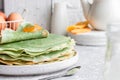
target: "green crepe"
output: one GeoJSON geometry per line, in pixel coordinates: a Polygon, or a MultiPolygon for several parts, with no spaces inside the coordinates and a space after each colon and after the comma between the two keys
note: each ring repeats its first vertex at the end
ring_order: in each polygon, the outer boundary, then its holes
{"type": "Polygon", "coordinates": [[[33,57],[27,56],[21,56],[14,58],[4,54],[0,54],[0,59],[5,60],[13,61],[17,60],[26,61],[39,62],[41,62],[51,60],[55,58],[60,58],[58,57],[63,56],[69,53],[69,55],[72,51],[72,49],[68,48],[64,48],[64,49],[51,52],[48,54],[44,54],[33,57]]]}
{"type": "Polygon", "coordinates": [[[20,60],[18,59],[25,61],[34,61],[36,62],[51,58],[51,59],[57,56],[58,57],[62,55],[60,54],[64,54],[69,53],[72,51],[72,47],[73,47],[75,43],[74,40],[71,39],[71,38],[59,35],[51,34],[46,38],[36,39],[23,41],[17,42],[6,44],[1,44],[0,47],[0,58],[6,60],[20,60]],[[52,54],[52,58],[51,56],[52,54]]]}
{"type": "Polygon", "coordinates": [[[70,38],[58,35],[52,34],[51,34],[46,38],[39,39],[29,40],[17,42],[6,44],[1,44],[0,47],[0,53],[8,53],[14,56],[19,56],[20,54],[24,55],[27,54],[25,55],[35,56],[37,55],[46,53],[46,54],[52,51],[54,51],[62,49],[66,47],[69,47],[73,45],[74,43],[74,41],[70,38]]]}
{"type": "Polygon", "coordinates": [[[3,31],[2,31],[0,39],[0,44],[14,42],[19,41],[32,39],[43,38],[47,37],[49,34],[47,30],[43,29],[39,31],[35,32],[23,32],[23,28],[28,26],[31,25],[33,25],[27,22],[25,22],[21,24],[16,31],[14,31],[10,29],[6,29],[3,31]]]}

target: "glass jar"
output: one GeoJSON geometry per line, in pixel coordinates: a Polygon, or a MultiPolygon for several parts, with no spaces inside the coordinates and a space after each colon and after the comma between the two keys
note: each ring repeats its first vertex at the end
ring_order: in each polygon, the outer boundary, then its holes
{"type": "Polygon", "coordinates": [[[107,51],[105,59],[105,64],[106,62],[105,67],[105,75],[104,73],[105,80],[120,80],[120,23],[113,23],[109,25],[108,26],[107,32],[108,42],[107,47],[107,51]]]}

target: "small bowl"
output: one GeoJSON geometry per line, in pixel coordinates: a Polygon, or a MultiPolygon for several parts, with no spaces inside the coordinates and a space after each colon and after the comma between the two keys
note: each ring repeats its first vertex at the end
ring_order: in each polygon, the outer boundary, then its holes
{"type": "Polygon", "coordinates": [[[77,44],[83,45],[94,46],[99,46],[106,45],[107,39],[105,31],[92,31],[90,32],[83,33],[79,34],[76,34],[68,33],[68,37],[69,36],[75,40],[77,44]]]}

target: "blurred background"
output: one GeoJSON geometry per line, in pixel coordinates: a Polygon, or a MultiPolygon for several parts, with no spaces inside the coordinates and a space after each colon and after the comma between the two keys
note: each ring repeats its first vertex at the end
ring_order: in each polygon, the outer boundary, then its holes
{"type": "Polygon", "coordinates": [[[32,1],[28,0],[0,0],[0,10],[4,11],[5,12],[7,16],[12,12],[19,12],[24,18],[24,19],[33,23],[36,23],[43,26],[45,28],[49,30],[50,30],[51,21],[51,17],[53,12],[54,7],[54,3],[61,2],[65,2],[69,4],[68,8],[67,6],[68,11],[69,25],[74,24],[77,22],[85,20],[84,19],[82,11],[82,8],[80,2],[80,0],[36,0],[32,1]]]}

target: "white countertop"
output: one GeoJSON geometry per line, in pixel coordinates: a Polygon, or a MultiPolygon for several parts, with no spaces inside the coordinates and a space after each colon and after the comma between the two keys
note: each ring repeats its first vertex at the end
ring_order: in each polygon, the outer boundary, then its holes
{"type": "MultiPolygon", "coordinates": [[[[106,49],[105,46],[78,46],[78,45],[75,47],[79,54],[79,58],[80,56],[78,63],[76,64],[81,66],[81,67],[80,71],[73,76],[69,77],[64,77],[56,79],[53,80],[103,80],[103,74],[104,62],[104,58],[106,49]]],[[[36,76],[22,77],[16,76],[18,77],[14,77],[8,76],[10,77],[6,76],[0,76],[0,80],[37,80],[41,77],[40,76],[36,76]]]]}

